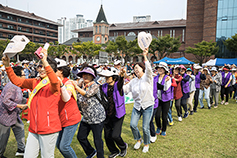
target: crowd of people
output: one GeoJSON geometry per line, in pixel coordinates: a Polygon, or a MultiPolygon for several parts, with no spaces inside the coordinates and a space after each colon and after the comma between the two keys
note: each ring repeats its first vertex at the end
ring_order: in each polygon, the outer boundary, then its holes
{"type": "Polygon", "coordinates": [[[27,62],[12,64],[7,56],[2,57],[3,64],[1,72],[0,119],[0,158],[4,158],[4,154],[10,134],[10,129],[12,129],[16,139],[18,149],[15,156],[23,156],[26,158],[33,158],[38,157],[40,151],[42,157],[54,157],[54,150],[56,145],[63,157],[70,158],[76,158],[77,156],[74,150],[71,146],[72,139],[78,128],[77,138],[84,151],[88,158],[96,156],[99,158],[104,158],[104,143],[102,137],[102,133],[104,129],[104,141],[110,152],[109,158],[114,158],[118,156],[125,157],[127,153],[128,145],[121,135],[124,119],[126,114],[125,95],[131,92],[134,102],[133,109],[131,115],[130,128],[135,140],[134,149],[137,150],[144,144],[142,152],[147,153],[149,150],[149,144],[155,142],[158,135],[165,137],[167,134],[167,125],[174,125],[172,110],[173,104],[175,105],[178,121],[180,121],[197,112],[198,104],[200,104],[200,109],[206,108],[211,109],[212,107],[217,108],[219,104],[219,97],[221,94],[221,100],[220,104],[228,105],[231,98],[235,99],[237,95],[236,91],[237,87],[236,80],[237,74],[235,65],[226,65],[222,67],[202,67],[197,64],[187,66],[181,65],[168,65],[164,62],[154,65],[148,61],[147,57],[148,49],[143,50],[144,61],[131,64],[128,62],[124,67],[118,59],[113,65],[106,64],[96,65],[85,64],[77,65],[68,64],[62,59],[55,59],[48,57],[47,50],[42,49],[43,57],[39,62],[27,62]],[[28,107],[29,132],[26,144],[25,143],[24,125],[20,117],[20,113],[28,107]],[[95,148],[93,148],[88,139],[89,132],[92,131],[95,148]],[[143,138],[138,128],[138,121],[142,118],[143,138]],[[203,102],[203,95],[206,101],[206,106],[203,102]]]}

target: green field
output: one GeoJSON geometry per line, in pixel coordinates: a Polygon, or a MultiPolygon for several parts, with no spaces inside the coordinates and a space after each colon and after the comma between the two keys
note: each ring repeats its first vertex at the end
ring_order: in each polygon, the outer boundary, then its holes
{"type": "MultiPolygon", "coordinates": [[[[130,120],[133,104],[129,104],[126,106],[127,112],[124,122],[123,126],[122,137],[127,144],[128,142],[128,152],[126,156],[128,158],[150,158],[165,157],[163,158],[172,157],[189,157],[187,158],[196,157],[204,157],[202,158],[211,157],[237,157],[237,103],[233,100],[231,100],[229,105],[221,105],[216,109],[212,108],[211,110],[207,109],[207,105],[204,109],[198,109],[198,112],[192,115],[185,119],[184,118],[182,122],[178,122],[175,108],[173,106],[173,113],[174,125],[167,128],[167,136],[165,137],[159,136],[155,143],[150,144],[150,148],[148,153],[142,153],[142,147],[138,150],[134,150],[133,147],[136,142],[133,140],[133,136],[130,127],[130,120]]],[[[14,136],[12,132],[11,133],[5,154],[6,157],[13,158],[17,149],[17,144],[14,136]]],[[[86,157],[82,148],[76,138],[77,131],[73,139],[72,146],[76,153],[79,158],[83,158],[86,157]]],[[[110,154],[104,141],[104,146],[105,156],[106,158],[110,154]]],[[[55,158],[61,158],[62,156],[59,151],[55,149],[55,158]]],[[[28,124],[24,120],[26,139],[28,132],[28,124]]],[[[140,119],[139,124],[139,129],[142,135],[142,119],[140,119]]],[[[90,133],[89,139],[93,145],[92,133],[90,133]]]]}

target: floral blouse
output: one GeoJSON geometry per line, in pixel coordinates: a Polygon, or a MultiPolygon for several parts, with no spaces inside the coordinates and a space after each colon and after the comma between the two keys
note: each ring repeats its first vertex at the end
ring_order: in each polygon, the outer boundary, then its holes
{"type": "Polygon", "coordinates": [[[80,104],[83,115],[83,117],[82,121],[87,123],[90,124],[97,124],[102,122],[105,120],[106,116],[104,108],[100,103],[96,97],[94,96],[96,95],[100,96],[100,93],[99,86],[97,83],[93,83],[92,85],[85,89],[86,90],[86,94],[83,96],[80,94],[78,94],[78,103],[80,104]]]}

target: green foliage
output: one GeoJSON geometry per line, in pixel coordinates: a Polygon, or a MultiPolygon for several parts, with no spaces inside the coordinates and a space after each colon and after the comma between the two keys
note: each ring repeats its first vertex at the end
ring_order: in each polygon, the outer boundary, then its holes
{"type": "Polygon", "coordinates": [[[216,46],[216,42],[212,42],[212,39],[210,42],[206,41],[198,42],[200,43],[195,44],[195,48],[190,47],[189,46],[185,52],[187,53],[191,53],[195,55],[195,56],[201,65],[205,59],[206,62],[207,60],[210,56],[214,55],[218,52],[219,48],[220,47],[216,46]]]}
{"type": "Polygon", "coordinates": [[[160,37],[157,38],[159,39],[153,39],[149,48],[149,53],[153,54],[154,56],[157,50],[158,54],[158,55],[160,59],[161,59],[166,56],[170,55],[172,53],[177,52],[179,48],[181,45],[180,41],[180,37],[176,38],[170,37],[171,36],[167,34],[167,35],[160,37]]]}
{"type": "Polygon", "coordinates": [[[10,41],[9,39],[5,40],[0,40],[0,52],[1,56],[4,51],[6,47],[10,41]]]}
{"type": "MultiPolygon", "coordinates": [[[[116,42],[110,41],[109,40],[109,44],[108,42],[106,49],[104,50],[109,53],[114,53],[115,57],[116,56],[121,54],[119,53],[124,54],[122,55],[126,57],[129,56],[133,57],[138,55],[142,53],[142,51],[138,45],[137,39],[136,39],[132,41],[127,41],[125,37],[126,36],[118,36],[115,41],[116,42]]],[[[127,62],[127,58],[125,58],[125,62],[127,62]]]]}
{"type": "Polygon", "coordinates": [[[68,46],[64,45],[58,45],[60,44],[56,45],[50,45],[48,49],[48,55],[52,57],[60,57],[66,53],[69,53],[69,49],[70,50],[68,46]]]}
{"type": "Polygon", "coordinates": [[[94,57],[98,55],[99,55],[99,51],[101,51],[101,46],[100,44],[96,44],[92,42],[94,41],[87,41],[89,42],[77,43],[73,43],[73,45],[72,45],[74,49],[78,51],[83,54],[85,54],[89,56],[94,57]]]}
{"type": "Polygon", "coordinates": [[[237,34],[234,35],[230,37],[232,38],[228,38],[224,43],[224,44],[227,48],[229,51],[237,52],[237,34]]]}

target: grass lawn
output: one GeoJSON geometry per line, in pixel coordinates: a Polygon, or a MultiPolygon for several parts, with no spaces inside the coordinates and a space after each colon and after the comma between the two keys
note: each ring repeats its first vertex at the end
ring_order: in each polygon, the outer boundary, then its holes
{"type": "MultiPolygon", "coordinates": [[[[133,140],[133,136],[130,127],[130,120],[133,104],[129,104],[126,106],[127,114],[124,121],[123,126],[122,137],[127,144],[128,142],[128,152],[126,156],[128,158],[141,158],[174,157],[206,157],[237,157],[237,103],[233,100],[231,100],[229,105],[219,105],[217,109],[212,108],[211,110],[207,109],[207,105],[204,109],[198,109],[198,112],[193,115],[189,115],[189,117],[185,119],[184,118],[182,122],[178,122],[177,117],[176,110],[173,105],[173,113],[174,125],[167,128],[167,136],[165,137],[159,136],[155,143],[150,144],[150,148],[147,154],[142,153],[142,147],[138,150],[134,150],[133,147],[136,142],[133,140]]],[[[16,152],[17,148],[17,144],[14,135],[11,131],[11,133],[6,150],[4,155],[9,158],[13,158],[16,152]]],[[[86,157],[82,148],[77,140],[76,136],[77,132],[76,132],[71,145],[79,158],[83,158],[86,157]]],[[[104,141],[104,146],[105,156],[106,158],[110,154],[104,141]]],[[[25,128],[25,134],[27,139],[28,131],[28,124],[24,120],[25,128]]],[[[63,157],[57,149],[55,149],[55,157],[59,158],[63,157]]],[[[139,129],[142,136],[142,119],[140,119],[139,124],[139,129]]],[[[92,133],[90,133],[89,138],[90,141],[94,146],[93,142],[92,133]]]]}

